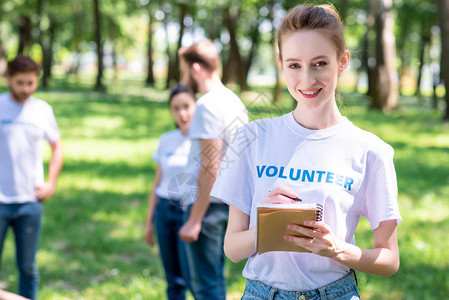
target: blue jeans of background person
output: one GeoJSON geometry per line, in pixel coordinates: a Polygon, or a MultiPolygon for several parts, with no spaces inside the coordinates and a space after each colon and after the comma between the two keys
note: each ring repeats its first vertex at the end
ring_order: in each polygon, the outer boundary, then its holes
{"type": "Polygon", "coordinates": [[[183,224],[183,216],[184,212],[181,208],[178,202],[163,198],[159,198],[154,217],[155,223],[155,228],[162,261],[166,276],[167,284],[167,296],[169,300],[184,300],[186,297],[186,290],[189,286],[189,272],[187,264],[187,260],[185,250],[185,243],[180,240],[178,233],[183,224]]]}
{"type": "Polygon", "coordinates": [[[41,228],[41,219],[43,210],[41,202],[29,202],[21,204],[0,204],[0,259],[7,230],[10,226],[13,229],[16,247],[16,259],[19,272],[19,289],[18,293],[22,296],[31,299],[36,299],[38,287],[39,277],[38,268],[35,259],[39,244],[41,228]]]}
{"type": "Polygon", "coordinates": [[[261,282],[252,280],[247,280],[246,286],[242,300],[301,300],[305,299],[312,300],[319,300],[323,299],[330,300],[356,300],[360,299],[356,281],[351,272],[342,278],[317,289],[306,291],[288,291],[274,288],[261,282]]]}
{"type": "MultiPolygon", "coordinates": [[[[224,269],[225,259],[223,247],[224,239],[228,218],[228,205],[221,203],[211,203],[203,219],[201,231],[198,240],[192,243],[186,243],[186,247],[191,279],[191,289],[196,300],[225,300],[226,296],[226,282],[224,274],[224,269]]],[[[187,220],[191,209],[191,205],[187,211],[184,219],[187,220]]]]}

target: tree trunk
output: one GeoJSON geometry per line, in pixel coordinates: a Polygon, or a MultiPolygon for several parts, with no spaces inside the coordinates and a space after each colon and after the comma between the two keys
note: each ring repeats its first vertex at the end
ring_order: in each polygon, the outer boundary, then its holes
{"type": "Polygon", "coordinates": [[[96,83],[94,89],[97,91],[104,91],[105,87],[102,81],[103,79],[104,64],[103,63],[103,47],[101,35],[101,13],[99,5],[100,5],[99,0],[93,0],[94,7],[95,39],[97,54],[97,65],[98,71],[96,83]]]}
{"type": "MultiPolygon", "coordinates": [[[[0,27],[0,76],[2,76],[6,73],[7,65],[7,57],[2,44],[3,36],[1,29],[0,27]]],[[[0,24],[2,23],[3,19],[3,12],[4,11],[0,10],[0,24]]]]}
{"type": "Polygon", "coordinates": [[[369,37],[370,33],[374,26],[374,14],[370,4],[370,0],[366,2],[367,6],[367,14],[366,30],[363,41],[362,62],[361,61],[363,68],[366,72],[368,81],[368,88],[366,94],[369,96],[375,93],[376,80],[375,71],[375,64],[369,61],[373,62],[377,59],[370,53],[372,53],[370,45],[372,44],[369,37]]]}
{"type": "Polygon", "coordinates": [[[274,22],[274,4],[273,2],[270,13],[270,18],[272,25],[272,29],[271,33],[272,35],[271,42],[273,50],[274,55],[273,55],[275,71],[275,86],[273,90],[273,102],[277,103],[280,99],[282,90],[281,89],[280,72],[278,62],[278,55],[279,55],[276,49],[278,49],[276,35],[276,28],[274,22]]]}
{"type": "Polygon", "coordinates": [[[242,59],[236,37],[237,37],[236,33],[238,18],[238,9],[235,7],[230,7],[224,10],[224,21],[225,25],[228,30],[230,38],[230,47],[228,57],[226,63],[224,67],[223,82],[237,82],[243,90],[245,84],[244,73],[244,67],[242,63],[242,59]]]}
{"type": "Polygon", "coordinates": [[[176,58],[172,54],[170,50],[169,36],[168,29],[168,24],[167,15],[166,13],[164,20],[164,25],[166,33],[166,38],[167,44],[166,53],[168,61],[167,67],[167,71],[166,84],[165,88],[170,88],[171,84],[172,81],[175,80],[174,72],[174,68],[175,69],[179,67],[175,65],[176,63],[176,58]]]}
{"type": "Polygon", "coordinates": [[[420,46],[419,53],[419,64],[418,75],[416,83],[416,89],[415,96],[419,97],[421,103],[421,92],[420,88],[421,84],[422,73],[425,62],[424,61],[424,57],[426,45],[428,41],[424,35],[422,35],[421,38],[421,42],[419,48],[420,46]]]}
{"type": "Polygon", "coordinates": [[[185,29],[185,27],[184,20],[189,8],[187,3],[181,3],[180,6],[180,14],[178,22],[179,22],[180,27],[177,46],[175,57],[175,67],[173,70],[173,75],[177,82],[180,80],[179,63],[179,58],[177,54],[177,50],[182,47],[182,40],[184,35],[185,29]]]}
{"type": "Polygon", "coordinates": [[[259,27],[260,23],[259,22],[255,22],[251,31],[249,34],[249,36],[251,40],[251,47],[246,61],[244,70],[243,79],[244,79],[242,83],[244,85],[240,88],[244,91],[246,91],[249,89],[248,86],[248,75],[258,47],[260,38],[259,27]]]}
{"type": "Polygon", "coordinates": [[[394,21],[392,13],[392,0],[372,0],[372,2],[376,18],[376,50],[375,89],[371,91],[371,95],[372,99],[371,108],[384,110],[382,111],[387,112],[398,107],[398,82],[397,73],[395,67],[395,59],[396,55],[395,50],[395,39],[393,31],[394,27],[394,21]]]}
{"type": "Polygon", "coordinates": [[[153,37],[153,21],[152,10],[150,6],[148,15],[149,19],[148,28],[148,46],[147,50],[148,62],[147,70],[146,85],[151,86],[153,86],[155,82],[154,78],[153,65],[153,45],[152,41],[153,37]]]}
{"type": "Polygon", "coordinates": [[[52,16],[50,16],[49,28],[48,30],[49,34],[48,41],[47,45],[45,45],[45,38],[44,40],[42,45],[41,45],[43,53],[43,67],[42,86],[45,88],[49,87],[48,86],[48,82],[51,77],[51,71],[53,63],[53,49],[55,30],[55,18],[52,16]]]}
{"type": "Polygon", "coordinates": [[[441,38],[441,66],[440,70],[445,87],[445,100],[446,106],[445,113],[443,119],[445,121],[449,121],[449,0],[438,0],[438,6],[440,26],[441,38]]]}
{"type": "Polygon", "coordinates": [[[31,33],[32,25],[30,17],[26,16],[22,16],[20,17],[19,26],[19,41],[18,54],[24,54],[25,48],[29,46],[31,43],[31,33]]]}

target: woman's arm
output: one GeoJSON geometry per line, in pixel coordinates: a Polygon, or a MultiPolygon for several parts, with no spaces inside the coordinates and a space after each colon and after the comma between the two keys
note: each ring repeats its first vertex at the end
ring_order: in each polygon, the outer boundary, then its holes
{"type": "Polygon", "coordinates": [[[363,249],[336,238],[331,231],[330,227],[323,222],[311,221],[306,221],[304,225],[313,227],[313,229],[301,226],[290,224],[289,228],[305,234],[309,238],[303,238],[291,236],[283,237],[294,244],[299,245],[309,250],[313,253],[331,258],[336,261],[356,270],[368,273],[386,276],[390,276],[396,273],[399,268],[399,254],[396,227],[396,220],[387,220],[380,223],[379,227],[374,230],[374,249],[363,249]]]}
{"type": "Polygon", "coordinates": [[[149,206],[147,219],[145,229],[145,240],[149,245],[153,246],[154,244],[154,237],[153,218],[157,203],[158,198],[155,192],[156,188],[159,186],[162,174],[161,171],[159,164],[157,164],[156,167],[155,177],[153,186],[152,191],[150,195],[148,200],[149,202],[149,206]]]}
{"type": "Polygon", "coordinates": [[[232,261],[236,263],[256,253],[255,246],[256,232],[256,228],[249,229],[250,217],[235,206],[230,204],[229,209],[229,214],[228,225],[224,242],[224,251],[227,257],[232,261]]]}
{"type": "MultiPolygon", "coordinates": [[[[256,237],[256,227],[249,229],[250,220],[250,216],[246,214],[233,205],[230,205],[227,231],[225,236],[224,247],[224,251],[227,257],[232,261],[236,263],[243,259],[248,258],[256,253],[255,245],[256,237]]],[[[285,195],[294,198],[298,197],[297,194],[285,187],[281,186],[269,192],[268,197],[262,200],[262,202],[273,203],[293,203],[296,202],[282,195],[285,195]]]]}

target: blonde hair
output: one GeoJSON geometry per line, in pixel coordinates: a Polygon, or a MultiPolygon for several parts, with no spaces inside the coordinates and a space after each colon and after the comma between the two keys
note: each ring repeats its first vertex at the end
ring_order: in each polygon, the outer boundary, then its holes
{"type": "Polygon", "coordinates": [[[282,53],[281,49],[282,43],[282,37],[287,34],[302,30],[315,30],[320,32],[329,38],[335,46],[338,58],[342,55],[346,49],[346,45],[343,32],[342,22],[336,8],[331,4],[327,4],[323,5],[314,6],[308,5],[299,5],[290,10],[282,20],[278,33],[277,40],[278,38],[279,56],[282,60],[282,53]]]}

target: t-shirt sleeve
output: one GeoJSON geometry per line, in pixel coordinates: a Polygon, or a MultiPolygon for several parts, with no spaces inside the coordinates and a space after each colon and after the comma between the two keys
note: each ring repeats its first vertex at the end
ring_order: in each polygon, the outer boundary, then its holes
{"type": "Polygon", "coordinates": [[[217,110],[209,104],[203,104],[198,106],[196,110],[189,129],[189,137],[192,139],[210,139],[208,140],[217,139],[221,139],[220,135],[224,129],[222,123],[222,117],[217,114],[219,114],[217,110]]]}
{"type": "Polygon", "coordinates": [[[372,230],[374,230],[378,227],[380,222],[388,220],[396,220],[397,224],[402,220],[399,211],[397,200],[398,195],[396,174],[393,161],[394,150],[389,146],[388,151],[377,159],[369,176],[366,187],[362,213],[370,223],[372,230]]]}
{"type": "Polygon", "coordinates": [[[52,108],[50,107],[49,107],[46,127],[44,131],[44,137],[48,142],[53,143],[59,140],[61,137],[58,127],[56,119],[52,108]]]}
{"type": "Polygon", "coordinates": [[[232,204],[246,214],[250,216],[252,198],[254,191],[254,184],[251,169],[251,162],[250,158],[251,148],[251,144],[246,131],[246,126],[239,128],[233,137],[221,164],[216,181],[210,195],[228,204],[232,204]]]}

